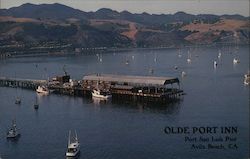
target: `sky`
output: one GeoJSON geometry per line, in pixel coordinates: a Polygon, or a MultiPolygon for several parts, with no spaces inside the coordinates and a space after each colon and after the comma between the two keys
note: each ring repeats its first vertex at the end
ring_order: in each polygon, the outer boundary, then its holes
{"type": "Polygon", "coordinates": [[[194,14],[214,14],[218,15],[229,14],[238,14],[246,16],[249,16],[249,0],[1,0],[1,8],[8,8],[18,6],[25,3],[41,4],[44,3],[59,3],[78,9],[85,11],[95,11],[101,8],[110,8],[117,11],[122,11],[126,10],[133,13],[139,13],[146,12],[152,14],[173,14],[179,11],[183,11],[187,13],[194,14]]]}

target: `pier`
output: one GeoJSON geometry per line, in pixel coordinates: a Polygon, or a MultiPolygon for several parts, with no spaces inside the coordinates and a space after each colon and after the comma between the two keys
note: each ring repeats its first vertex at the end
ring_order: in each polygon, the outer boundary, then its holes
{"type": "Polygon", "coordinates": [[[0,86],[9,87],[17,87],[22,88],[35,90],[39,85],[44,85],[48,82],[46,80],[42,80],[28,79],[11,78],[4,77],[0,77],[0,86]]]}
{"type": "Polygon", "coordinates": [[[65,74],[64,76],[58,76],[48,81],[48,80],[23,79],[13,78],[0,77],[0,86],[7,87],[18,87],[28,89],[35,90],[38,86],[45,85],[56,94],[61,94],[73,96],[91,97],[91,91],[96,88],[97,88],[105,92],[109,92],[112,94],[112,98],[117,99],[137,101],[157,102],[161,102],[163,103],[179,99],[182,94],[183,96],[183,91],[180,89],[179,80],[178,78],[166,77],[140,76],[115,75],[107,74],[93,74],[84,76],[82,80],[72,80],[69,75],[65,74]]]}

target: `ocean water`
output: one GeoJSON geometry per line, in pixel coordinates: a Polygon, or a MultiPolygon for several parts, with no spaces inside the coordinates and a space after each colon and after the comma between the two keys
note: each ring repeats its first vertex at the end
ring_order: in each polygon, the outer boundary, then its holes
{"type": "Polygon", "coordinates": [[[168,104],[164,106],[152,105],[146,106],[142,103],[115,102],[111,101],[106,102],[94,101],[88,98],[51,94],[47,96],[38,96],[34,91],[22,89],[0,87],[0,156],[4,159],[58,159],[65,158],[69,130],[76,130],[81,144],[81,154],[79,158],[90,159],[153,159],[162,159],[169,158],[173,159],[192,158],[245,159],[249,157],[249,87],[243,84],[244,76],[249,69],[249,47],[242,47],[232,52],[221,49],[222,57],[218,59],[219,48],[182,49],[179,57],[179,49],[149,50],[135,50],[123,52],[116,52],[58,57],[37,57],[4,59],[0,61],[0,76],[33,79],[45,79],[63,74],[63,66],[71,78],[80,80],[85,74],[100,73],[135,75],[142,75],[179,77],[181,83],[181,87],[186,93],[179,102],[168,104]],[[218,132],[214,134],[165,134],[164,129],[169,126],[176,127],[229,127],[237,127],[237,134],[222,134],[218,132]],[[11,124],[12,119],[16,119],[18,128],[20,128],[21,136],[17,141],[10,141],[6,139],[6,132],[11,124]],[[226,149],[192,149],[192,145],[222,144],[226,149]],[[184,137],[209,137],[209,142],[186,142],[184,137]],[[227,136],[237,139],[235,141],[211,142],[211,136],[223,138],[227,136]],[[22,105],[15,105],[14,102],[17,95],[22,97],[22,105]],[[33,107],[36,97],[40,105],[39,110],[35,111],[33,107]],[[239,64],[233,64],[233,58],[241,59],[239,64]],[[228,148],[228,144],[237,145],[237,148],[228,148]],[[218,66],[214,68],[213,61],[218,61],[218,66]],[[186,77],[181,77],[182,70],[186,73],[186,77]],[[187,63],[187,57],[191,57],[191,63],[187,63]],[[153,74],[149,73],[150,68],[154,70],[153,74]]]}

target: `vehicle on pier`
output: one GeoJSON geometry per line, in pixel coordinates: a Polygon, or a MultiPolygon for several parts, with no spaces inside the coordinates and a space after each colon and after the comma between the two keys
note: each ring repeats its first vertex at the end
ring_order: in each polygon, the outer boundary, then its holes
{"type": "Polygon", "coordinates": [[[7,134],[7,138],[11,139],[15,139],[19,137],[20,135],[20,134],[16,126],[16,122],[14,119],[12,122],[12,127],[8,130],[7,134]]]}
{"type": "Polygon", "coordinates": [[[66,157],[75,157],[79,155],[80,153],[80,144],[78,140],[76,130],[75,133],[74,140],[72,143],[71,138],[71,131],[69,131],[68,145],[66,155],[66,157]]]}

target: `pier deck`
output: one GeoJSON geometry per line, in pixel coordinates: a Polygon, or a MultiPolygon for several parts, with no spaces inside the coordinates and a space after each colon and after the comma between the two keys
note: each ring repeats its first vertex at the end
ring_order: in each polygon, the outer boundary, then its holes
{"type": "Polygon", "coordinates": [[[0,86],[9,87],[17,87],[34,90],[41,85],[47,85],[49,89],[54,90],[54,93],[75,96],[91,96],[91,91],[96,87],[104,91],[109,91],[112,95],[113,98],[118,98],[129,100],[135,100],[158,101],[165,102],[169,101],[173,99],[178,99],[184,92],[179,88],[179,82],[178,78],[159,77],[143,76],[128,76],[110,75],[104,74],[105,75],[95,74],[91,75],[84,76],[82,80],[77,81],[69,80],[70,77],[68,76],[59,77],[58,79],[62,79],[63,77],[67,77],[68,80],[57,81],[49,82],[46,80],[26,79],[14,78],[0,77],[0,86]],[[173,85],[178,86],[178,88],[173,87],[173,85]]]}

